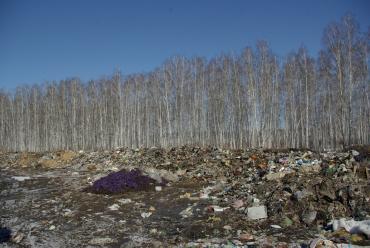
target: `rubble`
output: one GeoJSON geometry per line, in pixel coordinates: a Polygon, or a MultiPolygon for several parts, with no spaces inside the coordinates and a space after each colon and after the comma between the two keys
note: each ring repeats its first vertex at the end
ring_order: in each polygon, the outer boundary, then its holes
{"type": "Polygon", "coordinates": [[[353,147],[343,151],[320,152],[292,150],[267,150],[257,149],[231,150],[209,147],[185,146],[171,149],[153,148],[130,149],[120,148],[112,151],[78,152],[65,151],[42,153],[0,153],[0,210],[2,214],[0,225],[9,227],[12,232],[5,242],[22,246],[42,246],[46,244],[63,244],[68,247],[93,246],[116,247],[192,247],[253,247],[311,247],[370,246],[370,181],[368,176],[370,168],[369,148],[353,147]]]}

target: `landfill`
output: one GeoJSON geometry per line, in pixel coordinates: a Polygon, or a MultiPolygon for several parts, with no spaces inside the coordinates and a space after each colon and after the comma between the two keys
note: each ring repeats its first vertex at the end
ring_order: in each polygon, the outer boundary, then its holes
{"type": "Polygon", "coordinates": [[[137,149],[119,148],[109,151],[62,151],[38,153],[12,152],[0,152],[0,247],[298,247],[370,247],[370,146],[350,147],[340,151],[317,151],[290,149],[271,150],[257,149],[230,150],[212,147],[183,146],[167,149],[154,147],[137,149]]]}

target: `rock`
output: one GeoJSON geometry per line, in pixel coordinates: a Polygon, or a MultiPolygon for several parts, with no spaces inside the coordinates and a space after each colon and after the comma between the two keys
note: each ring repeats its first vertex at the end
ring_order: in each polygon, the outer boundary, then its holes
{"type": "Polygon", "coordinates": [[[55,230],[56,226],[55,228],[55,225],[51,225],[49,228],[49,230],[55,230]]]}
{"type": "Polygon", "coordinates": [[[249,219],[255,220],[267,218],[267,211],[265,206],[257,206],[255,207],[249,207],[247,210],[247,215],[249,219]]]}

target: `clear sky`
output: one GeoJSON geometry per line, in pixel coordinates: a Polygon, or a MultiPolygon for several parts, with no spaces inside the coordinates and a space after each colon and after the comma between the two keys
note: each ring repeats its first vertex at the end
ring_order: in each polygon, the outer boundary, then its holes
{"type": "Polygon", "coordinates": [[[123,74],[149,71],[160,65],[166,58],[175,55],[212,57],[223,52],[233,52],[238,53],[246,46],[255,46],[256,42],[262,39],[268,41],[273,51],[281,57],[305,44],[312,55],[316,56],[321,44],[322,33],[325,26],[332,21],[338,21],[340,17],[349,12],[353,14],[359,22],[362,30],[366,30],[370,24],[370,1],[366,0],[273,0],[269,1],[207,0],[135,0],[129,1],[95,0],[0,0],[0,88],[11,90],[18,85],[40,83],[77,76],[85,81],[112,74],[115,69],[120,69],[123,74]]]}

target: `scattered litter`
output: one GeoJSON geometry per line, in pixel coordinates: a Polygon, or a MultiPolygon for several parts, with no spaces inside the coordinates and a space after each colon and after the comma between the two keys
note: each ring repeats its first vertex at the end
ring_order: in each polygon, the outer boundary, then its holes
{"type": "Polygon", "coordinates": [[[94,238],[89,241],[89,244],[92,245],[104,245],[114,243],[115,241],[114,239],[107,237],[105,238],[94,238]]]}
{"type": "Polygon", "coordinates": [[[370,240],[370,220],[356,221],[352,219],[348,220],[342,218],[338,220],[333,220],[332,226],[333,224],[333,230],[335,231],[341,228],[343,228],[348,232],[352,234],[365,234],[370,240]]]}
{"type": "Polygon", "coordinates": [[[247,214],[249,219],[255,220],[267,218],[267,211],[265,206],[257,206],[255,207],[249,207],[247,210],[247,214]]]}
{"type": "Polygon", "coordinates": [[[6,242],[10,240],[11,236],[11,230],[7,228],[1,228],[0,226],[0,243],[6,242]]]}
{"type": "Polygon", "coordinates": [[[189,207],[180,212],[180,214],[183,218],[187,218],[192,216],[193,214],[192,208],[194,207],[189,207]]]}
{"type": "Polygon", "coordinates": [[[158,193],[158,191],[162,191],[162,186],[155,186],[155,189],[158,193]]]}
{"type": "Polygon", "coordinates": [[[151,216],[152,214],[152,212],[145,212],[141,213],[141,215],[142,218],[147,218],[151,216]]]}
{"type": "Polygon", "coordinates": [[[108,207],[108,208],[113,211],[115,211],[119,209],[121,207],[117,204],[114,204],[108,207]]]}
{"type": "Polygon", "coordinates": [[[132,202],[132,200],[130,199],[121,199],[117,200],[119,203],[123,204],[127,204],[132,202]]]}
{"type": "Polygon", "coordinates": [[[278,225],[273,225],[275,224],[269,226],[272,226],[270,227],[277,229],[281,229],[282,227],[278,225]]]}
{"type": "Polygon", "coordinates": [[[18,181],[22,182],[26,180],[30,180],[32,178],[28,176],[12,176],[11,178],[17,181],[18,181]]]}

